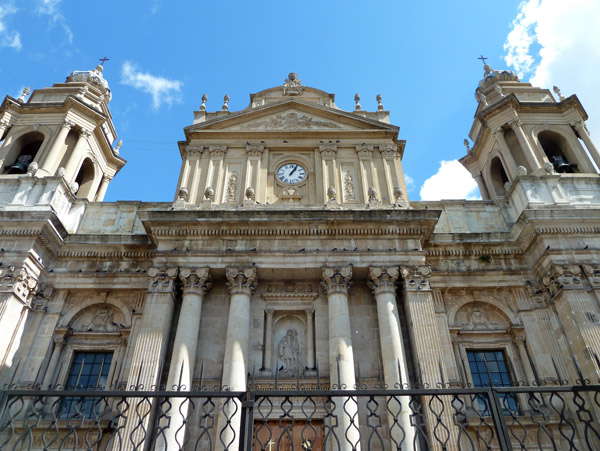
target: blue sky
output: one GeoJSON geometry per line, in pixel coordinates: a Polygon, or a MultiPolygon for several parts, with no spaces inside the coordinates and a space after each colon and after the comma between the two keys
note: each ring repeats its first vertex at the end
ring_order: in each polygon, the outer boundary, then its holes
{"type": "Polygon", "coordinates": [[[453,161],[465,154],[463,140],[469,131],[476,105],[473,94],[483,71],[478,56],[484,54],[493,68],[514,68],[527,80],[532,77],[547,87],[558,84],[566,96],[576,91],[592,119],[588,124],[593,137],[600,110],[596,85],[600,59],[597,43],[600,8],[595,0],[573,0],[568,8],[556,0],[504,0],[500,2],[465,1],[293,2],[220,2],[207,0],[181,1],[105,1],[98,3],[70,0],[0,0],[0,93],[17,97],[25,86],[41,88],[63,80],[71,71],[92,69],[103,55],[109,57],[104,73],[114,94],[110,107],[118,135],[124,143],[120,154],[129,161],[110,185],[106,200],[172,201],[181,163],[176,141],[184,139],[182,128],[192,123],[192,111],[200,106],[202,93],[208,94],[207,110],[220,110],[225,93],[230,95],[230,111],[247,107],[250,93],[281,84],[291,70],[296,72],[304,84],[335,93],[338,107],[352,111],[354,94],[359,92],[363,109],[376,110],[375,95],[382,94],[384,107],[390,110],[392,123],[400,127],[400,138],[408,141],[402,165],[411,179],[409,198],[478,196],[471,178],[453,161]],[[431,189],[423,191],[422,186],[427,179],[431,189]]]}

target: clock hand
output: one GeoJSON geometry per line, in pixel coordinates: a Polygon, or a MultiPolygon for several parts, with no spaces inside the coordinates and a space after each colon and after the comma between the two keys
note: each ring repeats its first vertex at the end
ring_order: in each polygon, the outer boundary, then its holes
{"type": "Polygon", "coordinates": [[[294,169],[289,173],[289,177],[290,176],[295,172],[298,167],[298,165],[295,165],[294,169]]]}

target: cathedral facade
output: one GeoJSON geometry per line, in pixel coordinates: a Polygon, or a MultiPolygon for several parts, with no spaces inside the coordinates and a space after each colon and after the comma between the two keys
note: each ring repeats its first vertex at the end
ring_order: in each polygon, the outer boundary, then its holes
{"type": "MultiPolygon", "coordinates": [[[[582,379],[598,382],[600,371],[600,154],[586,128],[587,115],[578,98],[523,83],[512,72],[486,68],[476,91],[477,107],[463,164],[478,183],[483,200],[409,201],[401,161],[406,148],[379,97],[377,111],[363,111],[357,95],[355,111],[344,111],[335,106],[334,95],[305,85],[292,72],[282,85],[251,94],[248,108],[230,112],[227,97],[220,111],[208,112],[204,100],[178,145],[182,163],[174,202],[102,202],[110,181],[125,164],[108,105],[112,94],[100,67],[70,74],[66,82],[24,93],[18,100],[8,95],[0,107],[0,376],[9,387],[66,388],[190,389],[209,383],[223,390],[245,392],[251,383],[294,385],[297,381],[350,390],[373,382],[382,387],[473,387],[527,385],[582,379]]],[[[435,427],[430,417],[423,436],[415,438],[414,408],[403,402],[391,413],[404,432],[404,444],[396,448],[392,431],[383,437],[385,449],[426,449],[435,427]]],[[[346,431],[346,439],[367,450],[366,414],[338,407],[337,427],[346,431]]],[[[215,417],[216,444],[228,450],[239,447],[243,421],[236,412],[215,417]]],[[[177,434],[199,434],[185,420],[174,420],[161,439],[179,450],[177,434]]],[[[325,438],[320,431],[303,449],[316,449],[325,438]]],[[[515,396],[504,403],[518,403],[524,416],[528,403],[515,396]]],[[[182,418],[192,408],[173,399],[182,418]]],[[[124,431],[140,433],[121,419],[124,431]]],[[[254,449],[279,449],[264,443],[254,449]]],[[[337,449],[360,449],[338,443],[337,449]]]]}

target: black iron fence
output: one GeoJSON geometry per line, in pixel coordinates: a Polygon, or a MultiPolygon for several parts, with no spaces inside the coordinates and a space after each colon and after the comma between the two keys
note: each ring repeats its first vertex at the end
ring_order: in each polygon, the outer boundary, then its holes
{"type": "Polygon", "coordinates": [[[323,389],[320,385],[262,386],[256,383],[246,392],[225,391],[220,387],[196,387],[193,391],[131,390],[73,390],[7,389],[0,392],[0,449],[33,450],[180,450],[376,450],[600,450],[600,385],[558,383],[538,386],[488,387],[484,388],[462,387],[388,389],[363,385],[352,390],[323,389]]]}

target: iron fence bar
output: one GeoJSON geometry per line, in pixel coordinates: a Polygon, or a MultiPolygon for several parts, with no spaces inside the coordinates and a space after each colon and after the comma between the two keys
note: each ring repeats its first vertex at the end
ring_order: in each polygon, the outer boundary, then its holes
{"type": "Polygon", "coordinates": [[[252,451],[253,440],[255,396],[252,392],[248,391],[242,399],[242,428],[240,432],[240,441],[243,451],[252,451]]]}
{"type": "Polygon", "coordinates": [[[494,387],[490,387],[487,391],[490,409],[497,434],[499,446],[502,451],[513,451],[513,449],[509,433],[505,419],[500,398],[494,387]]]}

